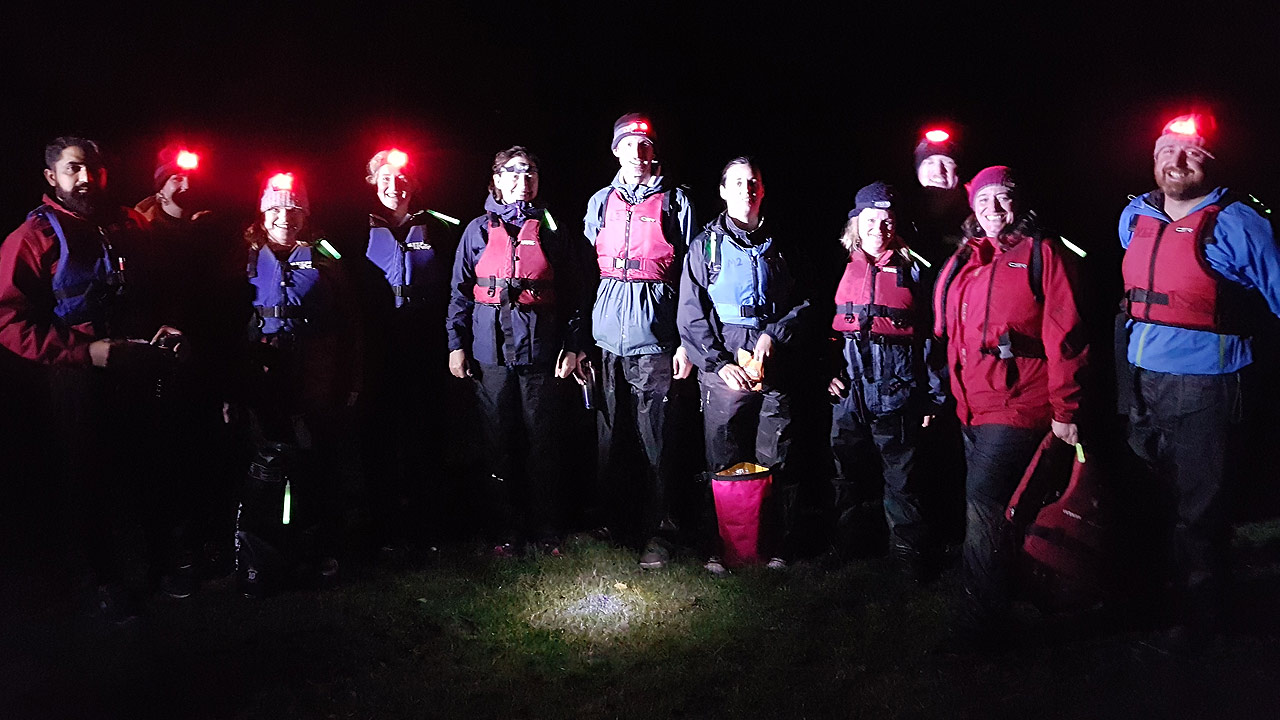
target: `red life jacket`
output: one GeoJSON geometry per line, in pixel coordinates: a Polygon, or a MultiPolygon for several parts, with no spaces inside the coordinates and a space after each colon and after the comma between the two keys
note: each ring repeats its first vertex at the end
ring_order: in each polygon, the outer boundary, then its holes
{"type": "Polygon", "coordinates": [[[667,192],[652,195],[636,205],[629,205],[615,189],[609,193],[604,210],[604,223],[596,238],[596,249],[601,276],[628,281],[668,281],[674,258],[674,248],[663,235],[663,213],[668,207],[667,192]]]}
{"type": "Polygon", "coordinates": [[[912,290],[911,267],[895,250],[888,262],[882,265],[871,260],[865,252],[854,248],[835,294],[836,311],[831,325],[835,331],[869,333],[873,337],[889,339],[909,339],[913,337],[916,312],[912,290]]]}
{"type": "Polygon", "coordinates": [[[1122,263],[1122,272],[1125,285],[1128,316],[1138,321],[1220,333],[1232,331],[1225,309],[1221,276],[1210,267],[1204,255],[1205,242],[1213,242],[1213,227],[1221,205],[1210,205],[1175,222],[1169,223],[1147,215],[1137,215],[1130,243],[1122,263]]]}
{"type": "Polygon", "coordinates": [[[488,305],[547,305],[554,302],[554,272],[541,247],[539,237],[540,221],[533,219],[525,220],[517,237],[512,237],[502,220],[495,214],[490,214],[487,244],[475,267],[476,281],[472,292],[475,302],[488,305]]]}

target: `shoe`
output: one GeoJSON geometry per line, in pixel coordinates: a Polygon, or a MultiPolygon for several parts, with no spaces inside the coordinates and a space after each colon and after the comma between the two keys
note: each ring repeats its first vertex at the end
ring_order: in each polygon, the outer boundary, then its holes
{"type": "Polygon", "coordinates": [[[766,564],[766,568],[772,570],[785,570],[788,566],[787,561],[779,557],[772,557],[766,564]]]}
{"type": "Polygon", "coordinates": [[[639,561],[639,565],[642,569],[649,570],[658,570],[664,568],[670,560],[670,552],[662,541],[657,538],[652,538],[647,543],[644,551],[640,556],[639,561]]]}
{"type": "Polygon", "coordinates": [[[560,541],[554,538],[549,538],[539,542],[537,547],[541,553],[553,557],[561,557],[562,553],[560,541]]]}
{"type": "Polygon", "coordinates": [[[711,573],[713,576],[722,577],[728,575],[729,571],[724,565],[720,557],[712,555],[704,565],[704,569],[711,573]]]}
{"type": "Polygon", "coordinates": [[[179,599],[185,599],[194,594],[199,589],[199,580],[194,563],[188,562],[178,566],[170,572],[160,578],[160,588],[162,592],[172,598],[179,599]]]}

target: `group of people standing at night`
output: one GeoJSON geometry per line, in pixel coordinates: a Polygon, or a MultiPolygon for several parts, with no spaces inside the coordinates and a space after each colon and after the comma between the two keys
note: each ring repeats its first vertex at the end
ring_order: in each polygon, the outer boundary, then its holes
{"type": "MultiPolygon", "coordinates": [[[[374,154],[366,170],[381,210],[370,216],[366,259],[381,275],[378,299],[363,298],[342,255],[314,229],[305,178],[284,172],[265,181],[255,222],[233,243],[202,204],[199,156],[178,145],[160,152],[153,194],[131,210],[108,203],[102,154],[90,139],[61,137],[47,147],[45,176],[52,192],[0,246],[0,345],[47,368],[62,478],[75,501],[63,539],[70,572],[108,618],[132,617],[113,525],[120,487],[147,501],[144,520],[153,582],[177,598],[195,591],[202,541],[236,538],[241,587],[250,595],[278,586],[258,575],[283,555],[320,583],[334,578],[358,474],[383,542],[401,541],[429,503],[440,448],[458,441],[455,388],[470,386],[482,433],[485,538],[494,556],[559,552],[568,528],[565,470],[574,397],[596,412],[598,452],[580,529],[636,552],[641,568],[656,571],[691,550],[712,574],[728,572],[706,483],[694,492],[676,447],[696,431],[697,413],[682,411],[679,388],[696,373],[707,477],[746,462],[770,469],[772,481],[761,560],[778,571],[802,556],[803,486],[815,482],[796,469],[794,416],[807,387],[826,388],[831,408],[822,534],[834,558],[849,558],[870,524],[886,530],[888,550],[910,577],[925,583],[944,567],[946,538],[937,498],[964,486],[963,609],[955,625],[964,644],[990,644],[1005,636],[1016,584],[1004,509],[1046,434],[1070,445],[1107,441],[1081,422],[1090,397],[1088,334],[1078,306],[1077,257],[1039,225],[1016,172],[1002,165],[980,169],[962,186],[955,139],[932,131],[914,149],[918,185],[902,197],[882,181],[859,188],[839,239],[797,238],[762,215],[765,179],[756,159],[735,157],[720,172],[721,213],[699,226],[687,192],[663,175],[652,119],[632,112],[614,122],[611,147],[620,169],[587,203],[582,229],[560,227],[539,201],[539,159],[519,145],[496,154],[482,214],[465,224],[423,205],[413,158],[396,148],[374,154]],[[136,469],[174,450],[197,461],[160,486],[136,469]],[[299,532],[274,536],[254,523],[292,525],[299,532]],[[809,268],[828,244],[839,258],[809,268]],[[359,310],[378,306],[373,325],[359,310]]],[[[1167,548],[1170,635],[1195,644],[1219,628],[1227,583],[1229,462],[1252,356],[1250,311],[1280,315],[1280,253],[1264,210],[1217,182],[1212,117],[1192,113],[1169,121],[1154,144],[1155,190],[1132,200],[1119,221],[1125,289],[1121,394],[1131,452],[1172,499],[1167,548]]]]}

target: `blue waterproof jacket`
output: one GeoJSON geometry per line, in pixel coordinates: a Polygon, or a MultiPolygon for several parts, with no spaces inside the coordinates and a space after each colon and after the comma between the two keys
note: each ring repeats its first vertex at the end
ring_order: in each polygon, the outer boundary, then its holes
{"type": "MultiPolygon", "coordinates": [[[[1147,370],[1167,373],[1205,375],[1234,373],[1253,362],[1251,338],[1147,323],[1130,320],[1126,323],[1127,337],[1118,337],[1117,342],[1127,342],[1127,358],[1130,363],[1147,370]]],[[[1277,246],[1271,223],[1246,203],[1236,201],[1226,205],[1218,215],[1213,231],[1214,242],[1205,244],[1204,255],[1211,268],[1227,280],[1259,293],[1273,314],[1280,315],[1280,250],[1277,246]]],[[[1128,248],[1135,215],[1148,215],[1167,223],[1172,220],[1163,212],[1163,193],[1153,191],[1132,199],[1120,216],[1119,237],[1123,247],[1128,248]]],[[[1217,187],[1192,212],[1223,200],[1230,192],[1224,187],[1217,187]]]]}
{"type": "MultiPolygon", "coordinates": [[[[601,278],[596,293],[594,308],[591,315],[592,333],[597,345],[608,352],[621,356],[673,352],[680,342],[676,324],[678,288],[663,282],[631,282],[613,278],[601,278]]],[[[596,192],[589,200],[584,221],[584,235],[590,243],[590,254],[595,255],[595,242],[603,224],[603,215],[609,193],[616,192],[631,204],[638,204],[653,195],[670,192],[669,210],[663,220],[663,236],[675,248],[674,262],[678,268],[695,233],[694,207],[682,188],[669,186],[663,176],[656,176],[650,185],[628,185],[622,180],[620,170],[610,185],[596,192]]]]}

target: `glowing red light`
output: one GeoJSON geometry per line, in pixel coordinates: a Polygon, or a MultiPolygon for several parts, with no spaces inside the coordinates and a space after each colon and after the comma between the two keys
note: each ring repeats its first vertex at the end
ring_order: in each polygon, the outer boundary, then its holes
{"type": "Polygon", "coordinates": [[[408,161],[408,157],[406,153],[397,149],[391,149],[387,155],[387,163],[396,169],[404,168],[408,161]]]}
{"type": "Polygon", "coordinates": [[[933,129],[925,132],[925,138],[931,143],[941,143],[946,141],[950,138],[950,134],[946,131],[941,129],[933,129]]]}
{"type": "Polygon", "coordinates": [[[1193,117],[1183,117],[1171,121],[1167,127],[1170,132],[1181,135],[1196,136],[1198,128],[1193,117]]]}
{"type": "Polygon", "coordinates": [[[649,128],[648,127],[647,123],[643,122],[639,122],[638,125],[638,129],[642,130],[646,130],[649,128]]]}
{"type": "Polygon", "coordinates": [[[287,191],[292,190],[293,181],[294,179],[292,173],[281,173],[274,176],[270,179],[268,184],[271,189],[277,191],[287,191]]]}
{"type": "Polygon", "coordinates": [[[198,166],[199,159],[197,154],[186,150],[182,150],[177,154],[176,163],[178,167],[184,170],[195,170],[198,166]]]}

